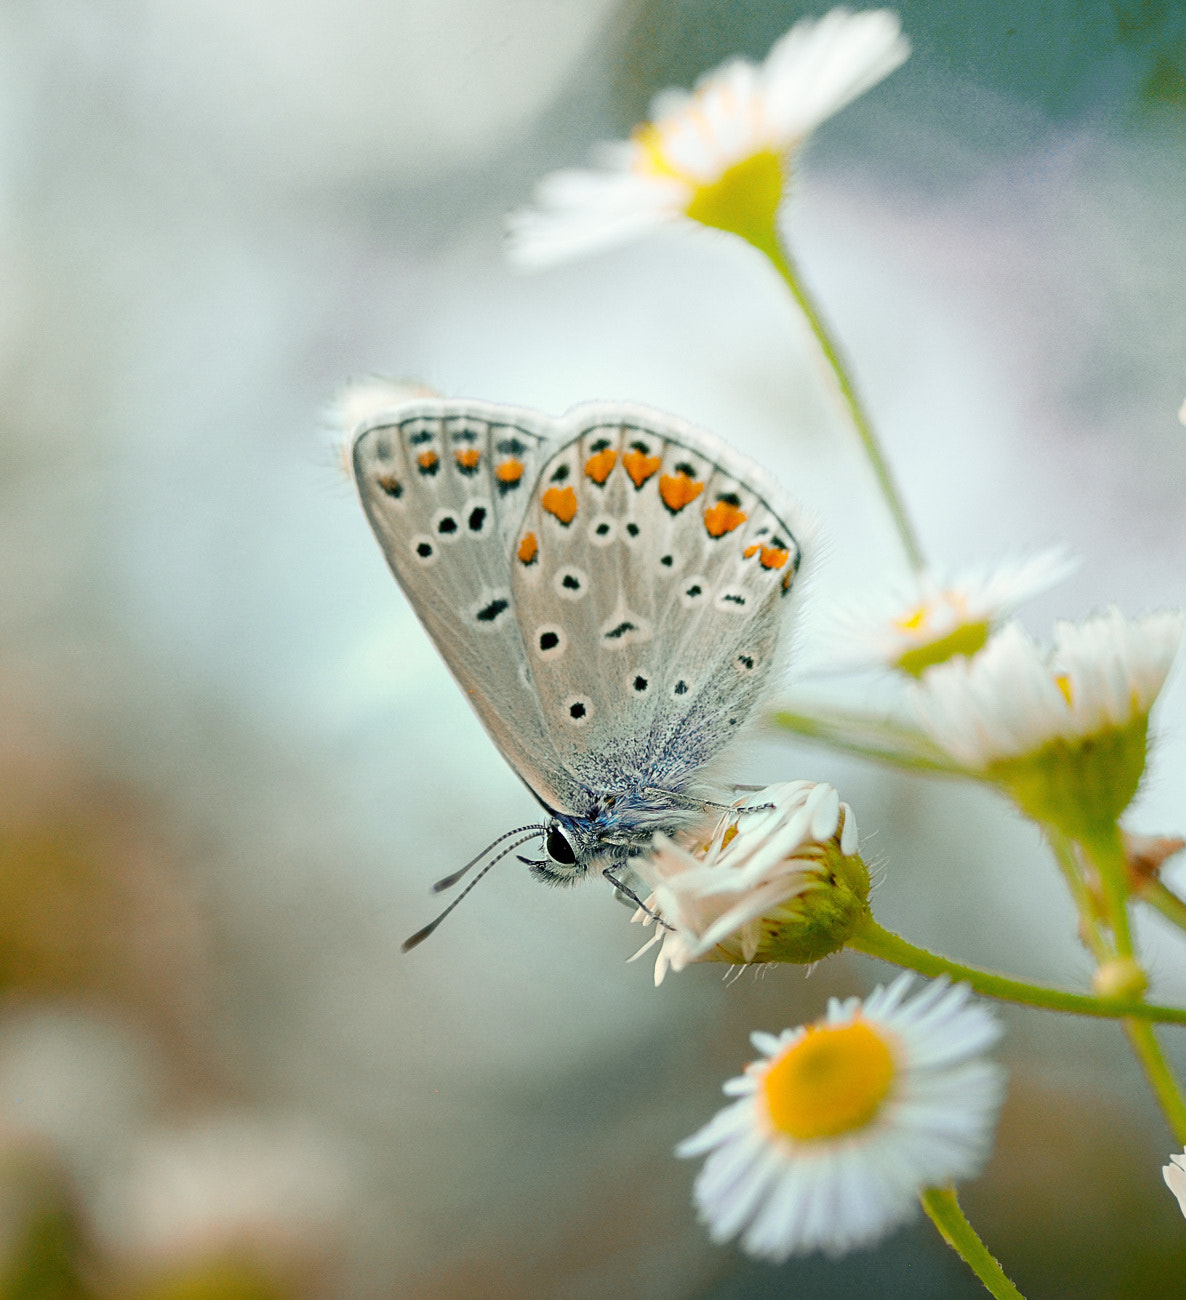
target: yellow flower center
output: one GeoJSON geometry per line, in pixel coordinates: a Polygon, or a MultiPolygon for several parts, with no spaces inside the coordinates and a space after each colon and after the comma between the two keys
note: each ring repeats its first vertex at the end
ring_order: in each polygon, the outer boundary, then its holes
{"type": "Polygon", "coordinates": [[[834,1137],[865,1127],[875,1118],[894,1081],[897,1066],[887,1042],[868,1022],[860,1019],[843,1026],[817,1025],[809,1027],[804,1037],[784,1052],[761,1078],[761,1091],[771,1123],[780,1132],[800,1142],[834,1137]]]}
{"type": "Polygon", "coordinates": [[[915,677],[920,677],[926,669],[960,655],[971,657],[983,649],[989,637],[990,624],[984,620],[961,624],[945,635],[905,651],[895,662],[895,667],[915,677]]]}
{"type": "Polygon", "coordinates": [[[1074,703],[1073,696],[1073,689],[1071,680],[1068,674],[1064,672],[1055,673],[1054,681],[1056,685],[1065,699],[1068,706],[1072,708],[1074,703]]]}

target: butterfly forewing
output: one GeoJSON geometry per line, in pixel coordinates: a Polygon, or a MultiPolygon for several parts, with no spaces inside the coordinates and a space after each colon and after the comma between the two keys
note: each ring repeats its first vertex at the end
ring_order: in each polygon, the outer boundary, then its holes
{"type": "Polygon", "coordinates": [[[565,805],[566,776],[551,747],[550,730],[533,685],[511,591],[511,547],[521,553],[519,521],[546,450],[546,416],[483,404],[428,400],[403,407],[369,422],[356,435],[353,448],[354,470],[363,505],[395,577],[491,736],[522,778],[552,807],[565,805]]]}
{"type": "Polygon", "coordinates": [[[688,775],[718,755],[756,712],[777,665],[785,619],[780,605],[800,564],[800,553],[777,488],[755,467],[711,438],[673,420],[631,408],[585,407],[566,417],[568,437],[542,466],[511,549],[511,591],[550,743],[581,785],[606,785],[609,772],[677,790],[688,775]]]}

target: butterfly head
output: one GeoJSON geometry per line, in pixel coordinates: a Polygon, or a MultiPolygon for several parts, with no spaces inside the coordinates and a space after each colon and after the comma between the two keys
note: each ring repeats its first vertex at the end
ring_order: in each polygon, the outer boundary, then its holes
{"type": "Polygon", "coordinates": [[[593,854],[576,823],[553,816],[542,831],[543,857],[536,859],[521,859],[529,865],[533,877],[545,883],[560,885],[572,884],[587,875],[593,854]]]}

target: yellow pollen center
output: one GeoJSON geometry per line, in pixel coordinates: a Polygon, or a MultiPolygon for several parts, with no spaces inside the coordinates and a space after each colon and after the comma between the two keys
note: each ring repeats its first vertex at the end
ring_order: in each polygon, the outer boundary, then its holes
{"type": "Polygon", "coordinates": [[[1054,681],[1056,685],[1065,699],[1068,707],[1073,707],[1073,689],[1071,680],[1068,674],[1064,672],[1055,673],[1054,681]]]}
{"type": "Polygon", "coordinates": [[[884,1038],[863,1019],[841,1026],[817,1025],[808,1027],[805,1036],[783,1053],[761,1078],[760,1090],[771,1124],[781,1133],[803,1142],[834,1137],[863,1128],[875,1118],[895,1079],[896,1062],[884,1038]]]}
{"type": "Polygon", "coordinates": [[[930,609],[926,604],[922,604],[910,613],[895,620],[896,625],[903,631],[919,631],[930,619],[930,609]]]}

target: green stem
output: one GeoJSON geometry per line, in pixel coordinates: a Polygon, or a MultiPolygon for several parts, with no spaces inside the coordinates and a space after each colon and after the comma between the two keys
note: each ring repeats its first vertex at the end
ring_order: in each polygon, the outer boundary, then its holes
{"type": "Polygon", "coordinates": [[[1063,991],[1012,979],[1002,975],[957,962],[917,946],[881,926],[870,915],[849,939],[848,946],[865,954],[920,973],[930,978],[945,974],[954,980],[967,982],[978,994],[1029,1006],[1098,1018],[1121,1019],[1186,1024],[1186,1008],[1164,1007],[1128,999],[1100,997],[1063,991]]]}
{"type": "Polygon", "coordinates": [[[840,393],[890,512],[909,561],[915,571],[923,571],[925,564],[920,545],[888,465],[849,373],[844,357],[803,285],[789,257],[774,236],[770,241],[750,239],[767,257],[783,279],[801,311],[836,381],[840,393]]]}
{"type": "Polygon", "coordinates": [[[969,1266],[991,1295],[999,1300],[1024,1300],[1021,1293],[1005,1274],[1000,1264],[989,1251],[970,1224],[960,1206],[953,1187],[928,1189],[920,1194],[921,1204],[945,1241],[969,1266]]]}
{"type": "Polygon", "coordinates": [[[1179,1143],[1186,1146],[1186,1100],[1149,1023],[1132,1019],[1125,1019],[1124,1027],[1134,1051],[1160,1104],[1169,1125],[1179,1143]]]}
{"type": "Polygon", "coordinates": [[[1186,931],[1186,903],[1164,884],[1159,880],[1150,879],[1141,882],[1135,889],[1135,895],[1142,901],[1156,909],[1169,921],[1180,928],[1186,931]]]}
{"type": "Polygon", "coordinates": [[[1128,871],[1126,857],[1118,825],[1111,824],[1080,841],[1080,845],[1098,871],[1108,912],[1107,921],[1113,935],[1117,957],[1133,958],[1134,950],[1128,914],[1128,871]]]}
{"type": "Polygon", "coordinates": [[[773,724],[804,737],[821,741],[830,747],[878,761],[890,763],[905,769],[941,775],[967,777],[967,771],[948,757],[921,732],[888,719],[841,708],[829,706],[826,713],[807,712],[811,705],[801,705],[797,708],[779,709],[769,716],[773,724]]]}
{"type": "Polygon", "coordinates": [[[1081,868],[1074,845],[1059,832],[1047,827],[1047,838],[1076,907],[1080,921],[1080,938],[1099,965],[1111,959],[1113,954],[1101,934],[1095,902],[1083,878],[1081,868]]]}

